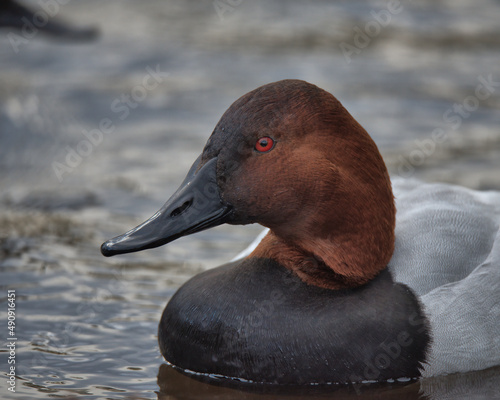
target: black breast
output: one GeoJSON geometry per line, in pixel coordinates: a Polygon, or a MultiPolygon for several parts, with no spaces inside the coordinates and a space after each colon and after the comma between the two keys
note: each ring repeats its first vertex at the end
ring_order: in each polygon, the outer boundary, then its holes
{"type": "Polygon", "coordinates": [[[286,268],[269,259],[247,259],[207,271],[194,277],[179,289],[169,302],[163,313],[159,328],[159,342],[161,351],[166,360],[179,368],[205,374],[213,374],[259,382],[285,384],[342,383],[417,377],[429,343],[428,325],[416,297],[405,285],[393,282],[389,272],[385,271],[366,286],[350,290],[334,291],[307,285],[286,268]]]}

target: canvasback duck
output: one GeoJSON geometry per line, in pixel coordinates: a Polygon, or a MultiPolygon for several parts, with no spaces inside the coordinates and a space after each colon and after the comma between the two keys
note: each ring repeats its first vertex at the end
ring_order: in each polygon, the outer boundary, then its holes
{"type": "Polygon", "coordinates": [[[384,162],[373,140],[333,95],[305,81],[285,80],[261,86],[235,101],[220,119],[199,158],[195,161],[183,183],[162,208],[143,224],[102,244],[102,255],[109,256],[157,247],[184,236],[225,223],[234,224],[258,223],[269,228],[252,249],[230,263],[196,275],[183,285],[170,300],[162,314],[158,335],[160,349],[167,362],[181,371],[198,376],[230,378],[255,383],[291,385],[309,385],[401,380],[482,369],[500,364],[500,192],[477,192],[455,186],[394,179],[397,215],[391,182],[384,162]]]}

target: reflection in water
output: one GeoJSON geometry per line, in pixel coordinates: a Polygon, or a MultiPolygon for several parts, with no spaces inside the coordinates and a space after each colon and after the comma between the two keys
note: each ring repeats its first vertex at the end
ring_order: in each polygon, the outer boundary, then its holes
{"type": "Polygon", "coordinates": [[[262,385],[241,384],[236,381],[222,381],[215,379],[209,383],[204,382],[194,379],[179,372],[167,364],[162,364],[159,369],[158,382],[160,389],[158,400],[177,399],[206,399],[210,400],[239,399],[245,400],[260,399],[264,400],[271,399],[279,399],[283,400],[300,398],[315,399],[333,398],[340,399],[385,399],[390,400],[403,399],[425,399],[419,393],[419,382],[413,382],[409,384],[388,384],[384,385],[370,384],[330,386],[292,387],[278,387],[270,385],[262,385]]]}
{"type": "Polygon", "coordinates": [[[496,367],[483,371],[476,371],[465,374],[455,374],[443,377],[429,378],[421,381],[421,392],[429,396],[429,398],[438,400],[443,399],[495,399],[499,398],[500,388],[500,367],[496,367]]]}
{"type": "Polygon", "coordinates": [[[498,398],[498,392],[500,388],[500,367],[463,374],[456,374],[443,377],[431,378],[405,384],[364,384],[343,386],[309,387],[311,388],[298,387],[278,388],[270,386],[248,386],[234,381],[230,382],[225,381],[221,382],[216,379],[209,382],[204,382],[181,373],[170,365],[162,364],[159,369],[158,378],[159,393],[158,400],[192,400],[196,399],[219,400],[229,399],[256,400],[276,399],[281,400],[295,399],[299,396],[310,400],[330,398],[349,400],[354,399],[415,400],[420,399],[437,400],[452,399],[456,400],[465,399],[491,399],[498,398]]]}
{"type": "Polygon", "coordinates": [[[500,367],[494,368],[484,371],[478,371],[465,374],[456,374],[443,377],[432,378],[406,384],[372,384],[331,387],[292,388],[256,387],[240,385],[236,382],[229,383],[213,381],[208,383],[197,380],[183,374],[167,364],[161,364],[158,375],[158,384],[160,388],[158,395],[158,400],[182,400],[195,399],[220,400],[237,398],[242,400],[261,399],[279,399],[283,400],[300,398],[315,399],[333,398],[338,399],[382,399],[386,400],[397,399],[415,400],[420,399],[436,400],[453,399],[497,399],[500,386],[500,367]]]}

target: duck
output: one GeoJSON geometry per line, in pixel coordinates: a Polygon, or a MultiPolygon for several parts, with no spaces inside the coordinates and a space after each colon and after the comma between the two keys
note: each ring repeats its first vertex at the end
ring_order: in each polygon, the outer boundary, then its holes
{"type": "Polygon", "coordinates": [[[0,4],[0,28],[12,28],[15,32],[10,32],[8,36],[12,45],[17,54],[20,44],[23,44],[36,35],[39,31],[46,35],[56,38],[76,42],[82,42],[93,41],[99,36],[99,32],[98,28],[93,26],[79,27],[75,27],[55,16],[60,12],[60,6],[66,4],[66,2],[54,2],[51,4],[39,4],[38,9],[33,10],[17,0],[3,0],[0,4]],[[22,35],[16,33],[20,31],[22,35]]]}
{"type": "Polygon", "coordinates": [[[195,377],[231,380],[251,384],[304,386],[382,382],[404,382],[427,377],[489,368],[500,363],[500,191],[482,192],[448,184],[426,183],[410,179],[391,179],[375,141],[332,94],[306,81],[288,79],[263,85],[237,99],[224,113],[179,188],[151,218],[127,232],[103,243],[100,250],[105,257],[158,247],[188,235],[223,224],[240,225],[258,223],[266,229],[248,249],[228,263],[193,276],[175,292],[164,309],[158,328],[159,349],[168,364],[180,371],[195,377]]]}

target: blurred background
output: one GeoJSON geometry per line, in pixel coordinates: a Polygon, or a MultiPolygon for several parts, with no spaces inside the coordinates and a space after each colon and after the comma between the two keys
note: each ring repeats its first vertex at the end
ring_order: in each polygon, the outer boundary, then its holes
{"type": "MultiPolygon", "coordinates": [[[[157,0],[25,0],[21,2],[35,13],[16,14],[6,6],[0,13],[0,111],[0,284],[4,303],[8,288],[17,290],[17,392],[12,398],[78,397],[93,398],[156,398],[158,368],[163,362],[156,344],[156,329],[163,307],[176,288],[196,272],[225,262],[243,249],[262,228],[256,226],[242,227],[222,226],[150,251],[107,259],[100,256],[99,243],[136,225],[154,213],[176,189],[224,111],[238,97],[263,84],[286,78],[304,79],[334,94],[375,139],[393,176],[454,183],[481,190],[500,190],[500,3],[496,0],[343,1],[157,0]]],[[[1,351],[0,364],[6,372],[6,351],[1,351]]],[[[0,321],[6,321],[4,306],[0,312],[0,321]]],[[[0,332],[6,332],[6,322],[0,322],[0,332]]],[[[0,389],[8,386],[0,376],[0,389]]]]}

